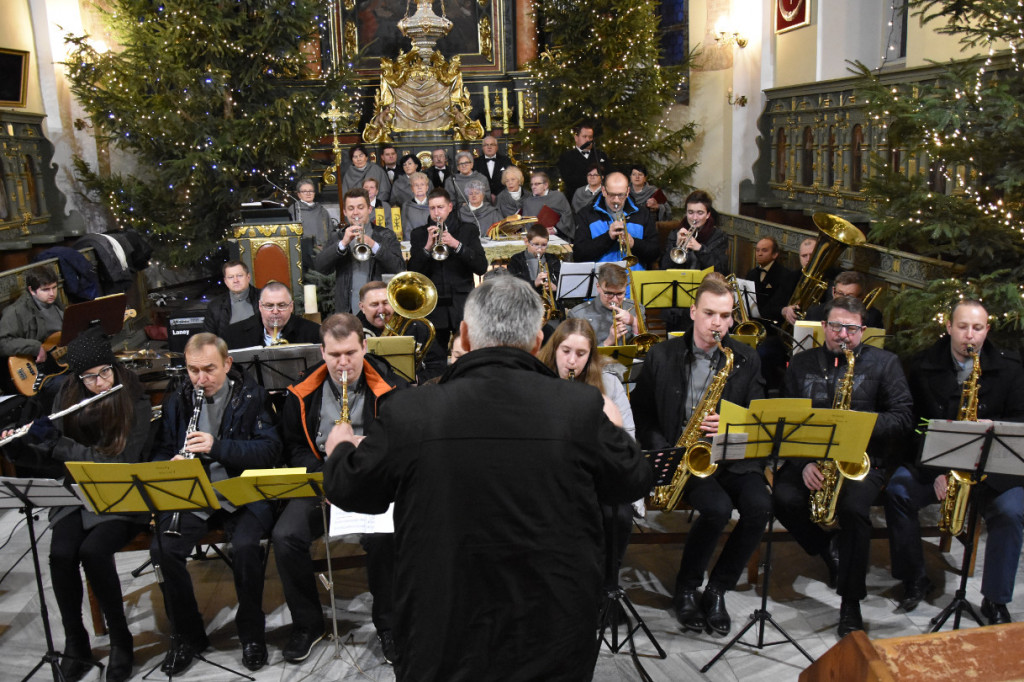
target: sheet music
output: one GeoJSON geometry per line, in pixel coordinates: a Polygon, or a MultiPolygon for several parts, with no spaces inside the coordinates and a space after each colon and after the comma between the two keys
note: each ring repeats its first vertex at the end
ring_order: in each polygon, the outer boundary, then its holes
{"type": "Polygon", "coordinates": [[[61,506],[81,506],[81,501],[59,481],[54,479],[34,478],[0,477],[0,508],[20,508],[25,506],[24,502],[7,487],[8,482],[28,497],[34,506],[46,508],[61,506]]]}
{"type": "Polygon", "coordinates": [[[749,318],[756,319],[760,317],[760,312],[758,308],[756,293],[756,286],[754,280],[741,279],[737,278],[736,282],[738,291],[744,298],[749,318]]]}
{"type": "Polygon", "coordinates": [[[376,515],[364,514],[353,512],[347,512],[333,505],[330,508],[330,538],[353,534],[376,533],[394,533],[393,515],[394,503],[392,503],[386,512],[376,515]]]}

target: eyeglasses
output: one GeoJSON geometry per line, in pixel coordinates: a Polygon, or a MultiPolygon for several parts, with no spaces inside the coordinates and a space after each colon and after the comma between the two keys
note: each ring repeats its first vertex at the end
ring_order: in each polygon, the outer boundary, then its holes
{"type": "Polygon", "coordinates": [[[96,373],[79,375],[79,377],[86,386],[95,386],[101,378],[104,380],[110,380],[113,375],[113,367],[109,365],[102,368],[96,373]]]}
{"type": "Polygon", "coordinates": [[[845,329],[848,335],[853,335],[862,332],[865,328],[865,326],[853,324],[845,324],[837,322],[826,322],[826,327],[835,334],[841,333],[840,332],[845,329]]]}
{"type": "Polygon", "coordinates": [[[472,161],[461,161],[456,165],[461,166],[470,166],[472,165],[472,161]]]}
{"type": "Polygon", "coordinates": [[[260,303],[260,307],[265,310],[269,312],[277,311],[282,312],[286,311],[293,305],[291,301],[286,303],[280,303],[274,304],[260,303]]]}
{"type": "Polygon", "coordinates": [[[315,194],[315,190],[313,189],[304,189],[297,192],[300,194],[315,194]]]}
{"type": "Polygon", "coordinates": [[[629,193],[607,193],[606,196],[613,199],[623,199],[627,197],[629,193]]]}
{"type": "Polygon", "coordinates": [[[625,296],[625,290],[617,291],[601,290],[602,294],[609,298],[617,298],[625,296]]]}

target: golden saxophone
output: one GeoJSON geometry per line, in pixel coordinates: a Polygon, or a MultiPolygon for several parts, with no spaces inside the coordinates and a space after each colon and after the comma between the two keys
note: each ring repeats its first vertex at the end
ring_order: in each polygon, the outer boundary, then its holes
{"type": "Polygon", "coordinates": [[[338,424],[344,423],[351,424],[349,405],[349,401],[348,374],[347,370],[343,370],[341,380],[340,417],[333,423],[338,424]]]}
{"type": "MultiPolygon", "coordinates": [[[[818,461],[817,466],[823,477],[822,488],[810,493],[810,510],[811,520],[825,530],[832,530],[839,526],[835,518],[837,501],[844,479],[859,481],[866,477],[870,469],[870,460],[867,454],[863,453],[861,462],[855,464],[829,459],[818,461]]],[[[832,409],[850,410],[854,383],[854,370],[855,360],[853,352],[847,348],[845,342],[840,345],[847,361],[847,368],[835,392],[832,409]]]]}
{"type": "MultiPolygon", "coordinates": [[[[971,473],[951,469],[947,475],[947,493],[941,504],[938,525],[939,530],[958,537],[966,530],[965,524],[967,507],[970,494],[970,488],[976,481],[971,480],[971,473]]],[[[972,371],[963,383],[957,421],[977,421],[979,382],[981,372],[979,355],[973,345],[966,348],[972,359],[972,371]]]]}
{"type": "Polygon", "coordinates": [[[544,310],[544,322],[561,317],[553,291],[549,286],[554,284],[551,278],[550,271],[545,256],[542,252],[539,257],[539,270],[545,274],[545,282],[542,286],[542,294],[544,310]]]}
{"type": "Polygon", "coordinates": [[[734,359],[732,350],[723,346],[719,334],[714,332],[716,344],[725,356],[725,364],[716,374],[692,414],[675,447],[686,448],[684,456],[673,475],[672,481],[668,485],[655,487],[647,505],[649,509],[671,511],[678,507],[685,486],[691,474],[703,479],[713,474],[717,468],[717,463],[711,462],[711,443],[703,437],[700,427],[705,418],[715,410],[722,395],[729,375],[733,369],[734,359]]]}
{"type": "Polygon", "coordinates": [[[290,343],[280,335],[279,322],[276,318],[274,319],[272,328],[270,346],[288,345],[290,343]]]}

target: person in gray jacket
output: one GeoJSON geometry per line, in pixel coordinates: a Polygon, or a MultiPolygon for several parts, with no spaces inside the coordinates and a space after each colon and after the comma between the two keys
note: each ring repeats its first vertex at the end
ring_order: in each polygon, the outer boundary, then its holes
{"type": "Polygon", "coordinates": [[[63,322],[64,306],[58,297],[58,277],[53,271],[43,266],[39,266],[28,271],[25,276],[26,287],[27,291],[16,301],[5,309],[0,317],[0,354],[8,356],[19,355],[33,357],[38,364],[46,360],[46,353],[42,346],[42,342],[53,333],[61,330],[63,322]]]}
{"type": "Polygon", "coordinates": [[[401,247],[393,232],[370,221],[368,193],[362,187],[346,192],[343,202],[343,211],[347,226],[339,228],[323,250],[316,257],[314,269],[325,274],[336,273],[334,312],[347,312],[358,311],[358,292],[362,285],[371,280],[381,280],[384,273],[398,273],[404,269],[401,247]],[[359,260],[356,255],[364,247],[369,250],[367,259],[359,260]]]}

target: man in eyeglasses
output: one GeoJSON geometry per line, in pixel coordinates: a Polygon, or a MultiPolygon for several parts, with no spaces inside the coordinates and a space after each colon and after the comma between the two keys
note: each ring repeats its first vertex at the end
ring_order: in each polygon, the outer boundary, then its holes
{"type": "Polygon", "coordinates": [[[639,260],[635,269],[642,269],[658,259],[660,253],[655,222],[646,206],[637,206],[629,197],[629,180],[622,172],[613,172],[606,175],[601,197],[593,204],[576,213],[576,225],[573,241],[574,261],[579,262],[595,261],[602,262],[614,262],[623,260],[623,251],[620,238],[625,241],[631,254],[639,260]]]}
{"type": "Polygon", "coordinates": [[[270,282],[260,291],[258,315],[228,326],[224,339],[230,349],[277,345],[283,343],[319,343],[319,326],[299,316],[293,315],[294,307],[291,293],[285,285],[279,282],[270,282]]]}
{"type": "Polygon", "coordinates": [[[815,408],[831,408],[837,387],[847,373],[847,362],[843,347],[853,352],[854,370],[850,410],[878,413],[867,449],[871,468],[863,480],[845,482],[838,497],[836,515],[840,530],[825,531],[810,520],[809,494],[822,488],[823,477],[815,461],[790,460],[781,467],[775,480],[775,513],[779,520],[809,554],[821,556],[827,568],[830,585],[834,584],[842,599],[838,628],[840,638],[853,631],[864,629],[859,604],[866,595],[866,581],[871,535],[870,507],[885,484],[889,444],[909,435],[913,424],[913,403],[908,384],[896,354],[861,343],[866,312],[863,303],[856,298],[840,296],[829,302],[825,310],[825,346],[794,354],[785,376],[782,397],[810,398],[815,408]]]}

